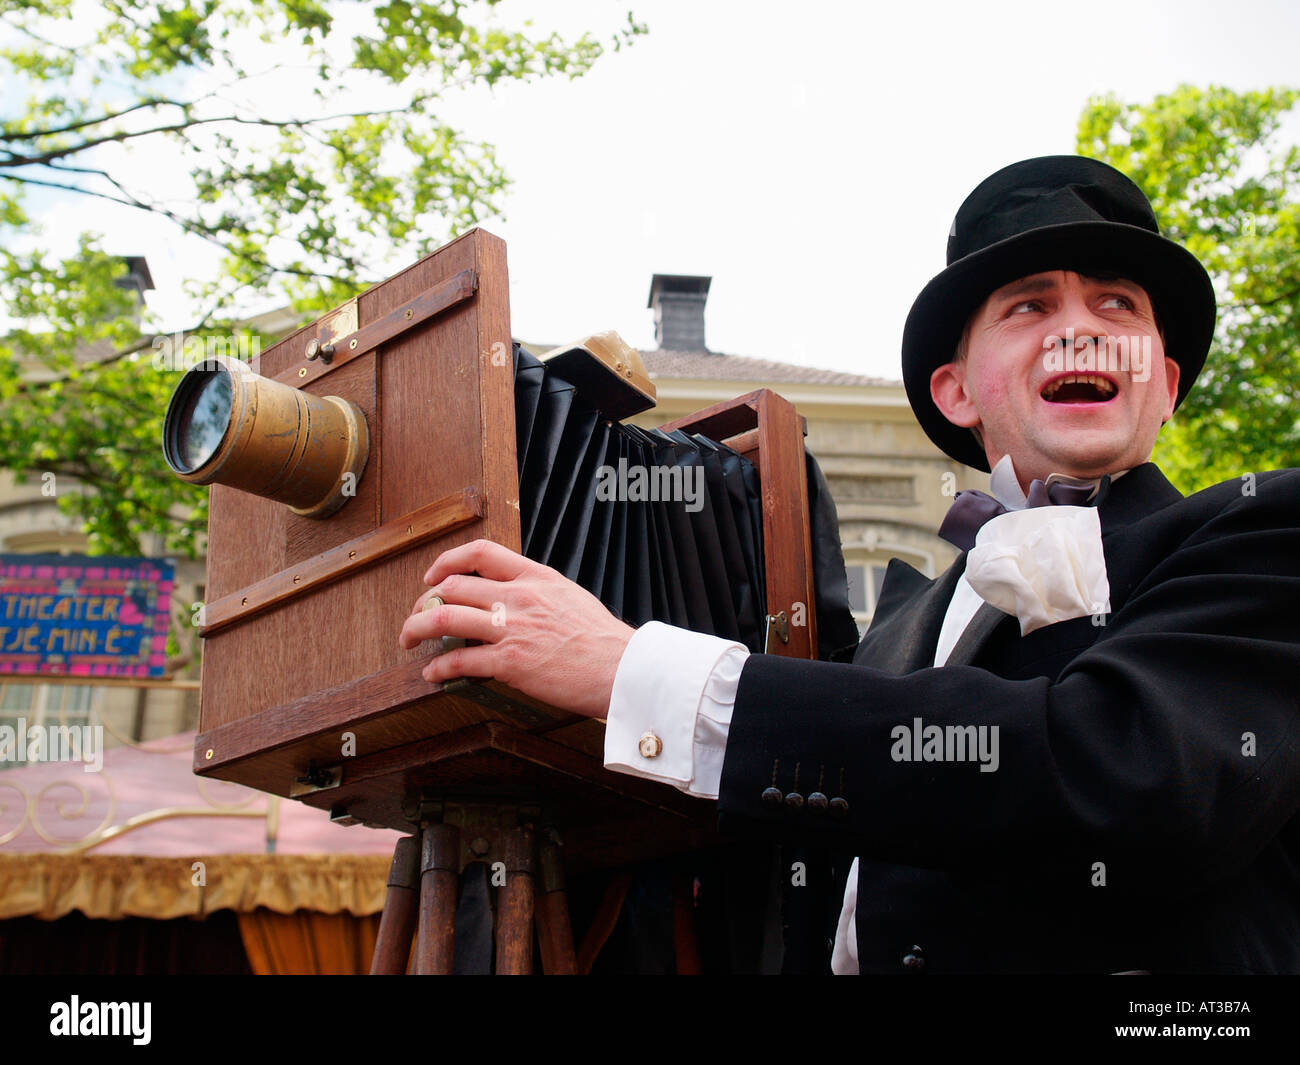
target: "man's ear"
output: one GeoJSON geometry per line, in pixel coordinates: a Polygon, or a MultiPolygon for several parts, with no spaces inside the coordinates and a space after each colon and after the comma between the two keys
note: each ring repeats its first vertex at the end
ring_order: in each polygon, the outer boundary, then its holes
{"type": "Polygon", "coordinates": [[[1177,402],[1178,388],[1181,370],[1179,364],[1170,357],[1165,356],[1165,368],[1166,384],[1168,392],[1168,403],[1165,414],[1162,420],[1162,425],[1170,420],[1177,402]]]}
{"type": "Polygon", "coordinates": [[[930,382],[931,395],[935,404],[948,421],[961,427],[978,429],[981,421],[979,414],[966,392],[964,383],[965,369],[963,364],[950,362],[933,371],[930,382]]]}

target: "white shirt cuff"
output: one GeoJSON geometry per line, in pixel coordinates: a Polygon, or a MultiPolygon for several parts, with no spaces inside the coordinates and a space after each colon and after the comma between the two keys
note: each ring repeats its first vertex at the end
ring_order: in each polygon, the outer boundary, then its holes
{"type": "Polygon", "coordinates": [[[717,799],[727,738],[741,671],[748,653],[742,644],[650,621],[638,629],[630,641],[619,664],[611,696],[605,739],[605,768],[673,785],[690,795],[717,799]]]}

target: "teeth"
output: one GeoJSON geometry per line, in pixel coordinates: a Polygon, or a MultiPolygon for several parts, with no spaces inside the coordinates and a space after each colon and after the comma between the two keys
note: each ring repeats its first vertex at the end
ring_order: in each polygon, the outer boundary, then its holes
{"type": "Polygon", "coordinates": [[[1053,381],[1042,394],[1044,398],[1050,400],[1063,385],[1074,383],[1085,383],[1096,387],[1103,397],[1108,398],[1116,393],[1116,386],[1106,378],[1091,374],[1079,374],[1075,375],[1068,375],[1053,381]]]}

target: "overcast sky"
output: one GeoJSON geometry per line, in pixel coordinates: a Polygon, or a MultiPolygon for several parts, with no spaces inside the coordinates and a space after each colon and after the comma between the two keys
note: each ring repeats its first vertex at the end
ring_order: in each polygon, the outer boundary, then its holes
{"type": "MultiPolygon", "coordinates": [[[[1280,0],[1046,3],[705,3],[700,0],[637,0],[541,5],[505,0],[506,18],[530,14],[539,29],[614,31],[629,6],[651,31],[631,48],[608,54],[584,78],[515,85],[456,99],[443,114],[469,134],[493,143],[513,182],[504,218],[484,224],[508,242],[514,334],[532,341],[558,343],[611,327],[639,347],[654,347],[648,289],[654,272],[712,274],[705,329],[710,349],[896,378],[902,323],[915,293],[942,267],[946,236],[955,208],[980,179],[1009,162],[1036,155],[1072,152],[1076,120],[1089,95],[1112,91],[1127,101],[1144,101],[1185,81],[1244,89],[1294,82],[1300,72],[1300,5],[1280,0]]],[[[172,328],[186,325],[179,280],[199,266],[193,250],[164,228],[100,206],[61,211],[46,222],[68,228],[92,215],[110,251],[148,256],[159,289],[150,299],[172,328]]]]}

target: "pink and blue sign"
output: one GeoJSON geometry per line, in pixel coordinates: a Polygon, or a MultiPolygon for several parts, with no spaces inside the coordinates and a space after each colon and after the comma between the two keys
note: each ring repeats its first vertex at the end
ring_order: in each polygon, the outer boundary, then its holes
{"type": "Polygon", "coordinates": [[[0,554],[0,674],[155,677],[164,675],[171,595],[174,584],[174,564],[169,560],[124,557],[0,554]]]}

